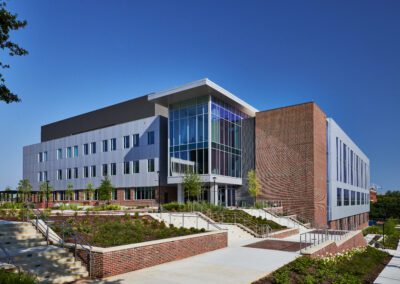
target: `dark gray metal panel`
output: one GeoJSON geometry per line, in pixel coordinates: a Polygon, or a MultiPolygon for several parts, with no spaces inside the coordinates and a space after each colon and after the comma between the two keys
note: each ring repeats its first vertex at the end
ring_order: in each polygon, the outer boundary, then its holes
{"type": "Polygon", "coordinates": [[[90,112],[45,125],[41,127],[41,142],[42,142],[77,134],[93,130],[111,126],[157,115],[166,116],[167,110],[164,106],[157,105],[153,102],[149,102],[147,96],[147,95],[127,101],[103,108],[90,112]]]}
{"type": "Polygon", "coordinates": [[[160,154],[159,158],[160,168],[160,182],[162,186],[165,186],[169,184],[167,184],[168,164],[168,118],[167,118],[160,116],[160,154]]]}
{"type": "Polygon", "coordinates": [[[250,118],[242,120],[242,169],[243,185],[237,190],[236,195],[236,199],[238,202],[245,201],[248,203],[252,202],[252,197],[248,194],[247,183],[247,175],[248,171],[255,169],[255,118],[250,118]]]}

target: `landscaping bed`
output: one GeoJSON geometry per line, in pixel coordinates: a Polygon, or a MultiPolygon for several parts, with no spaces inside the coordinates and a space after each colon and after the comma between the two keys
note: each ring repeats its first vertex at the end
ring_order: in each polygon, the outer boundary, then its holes
{"type": "Polygon", "coordinates": [[[163,222],[159,222],[148,216],[139,217],[137,213],[136,215],[112,216],[97,216],[93,215],[68,217],[60,216],[54,216],[50,219],[55,222],[51,224],[52,229],[60,236],[64,235],[67,242],[74,242],[73,238],[71,228],[93,246],[102,247],[109,247],[130,244],[188,235],[205,232],[205,229],[185,228],[177,228],[172,225],[168,226],[163,222]],[[67,221],[70,226],[62,226],[63,221],[67,221]]]}
{"type": "Polygon", "coordinates": [[[259,231],[260,227],[267,225],[272,229],[272,232],[288,228],[280,225],[275,222],[258,217],[253,216],[241,210],[237,209],[229,209],[222,206],[218,206],[203,202],[194,202],[182,203],[174,202],[172,203],[164,204],[162,208],[168,211],[179,212],[184,212],[197,211],[201,212],[213,220],[217,222],[226,223],[238,223],[243,225],[251,229],[255,232],[259,231]]]}
{"type": "Polygon", "coordinates": [[[363,232],[364,236],[368,234],[376,234],[383,235],[384,232],[384,243],[383,240],[379,241],[380,244],[386,248],[396,250],[400,239],[400,231],[396,229],[397,221],[394,219],[389,218],[385,223],[384,231],[382,225],[378,225],[370,226],[364,229],[363,232]]]}
{"type": "Polygon", "coordinates": [[[270,275],[258,280],[253,284],[284,283],[372,283],[390,260],[391,256],[387,253],[371,247],[366,248],[354,249],[338,255],[324,258],[311,258],[303,256],[280,268],[270,275]]]}
{"type": "Polygon", "coordinates": [[[34,276],[27,273],[21,272],[18,273],[5,270],[6,269],[0,269],[0,283],[9,284],[33,284],[38,282],[34,276]]]}

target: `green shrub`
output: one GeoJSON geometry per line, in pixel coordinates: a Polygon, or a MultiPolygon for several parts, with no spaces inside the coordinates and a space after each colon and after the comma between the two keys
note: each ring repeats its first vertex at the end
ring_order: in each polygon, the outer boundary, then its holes
{"type": "Polygon", "coordinates": [[[3,269],[0,269],[0,284],[32,284],[37,283],[37,282],[36,278],[32,275],[25,273],[22,272],[18,273],[10,272],[3,269]]]}
{"type": "Polygon", "coordinates": [[[163,205],[163,209],[167,211],[183,211],[181,210],[185,209],[185,205],[184,203],[172,202],[170,203],[168,203],[163,205]]]}

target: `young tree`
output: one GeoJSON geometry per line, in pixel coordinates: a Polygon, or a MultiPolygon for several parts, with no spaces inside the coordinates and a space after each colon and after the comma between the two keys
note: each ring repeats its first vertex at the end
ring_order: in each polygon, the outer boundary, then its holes
{"type": "Polygon", "coordinates": [[[201,191],[201,185],[200,176],[197,174],[193,172],[186,172],[183,178],[183,184],[185,195],[186,195],[188,200],[196,198],[198,199],[200,195],[201,191]]]}
{"type": "MultiPolygon", "coordinates": [[[[6,3],[0,0],[0,48],[4,51],[8,51],[9,56],[22,56],[28,54],[27,50],[23,49],[17,44],[11,41],[10,40],[10,32],[26,27],[27,21],[21,21],[17,19],[17,14],[13,14],[9,12],[6,8],[6,3]]],[[[11,92],[5,84],[5,80],[0,72],[0,101],[3,101],[7,103],[15,102],[19,102],[20,98],[15,94],[11,92]]],[[[0,68],[4,69],[8,69],[10,66],[0,61],[0,68]]]]}
{"type": "Polygon", "coordinates": [[[88,199],[91,200],[93,199],[93,195],[95,191],[95,190],[94,186],[92,182],[89,182],[86,187],[85,191],[85,195],[88,196],[88,199]]]}
{"type": "Polygon", "coordinates": [[[66,199],[69,201],[71,201],[73,197],[74,192],[73,191],[73,185],[72,183],[68,183],[67,186],[66,193],[65,191],[66,197],[66,199]]]}
{"type": "Polygon", "coordinates": [[[12,201],[12,190],[10,186],[7,186],[4,191],[6,196],[6,201],[12,201]]]}
{"type": "Polygon", "coordinates": [[[17,189],[18,191],[19,196],[19,200],[25,202],[29,194],[31,193],[32,187],[28,179],[24,179],[19,181],[17,189]]]}
{"type": "Polygon", "coordinates": [[[53,190],[52,186],[46,182],[42,182],[39,189],[40,196],[42,200],[43,201],[47,201],[47,203],[50,199],[50,195],[52,194],[53,190]]]}
{"type": "Polygon", "coordinates": [[[111,198],[111,194],[113,189],[111,182],[108,177],[105,177],[101,182],[101,183],[98,189],[98,199],[104,201],[108,200],[107,201],[109,202],[111,198]]]}
{"type": "Polygon", "coordinates": [[[247,175],[248,187],[249,194],[253,197],[254,201],[254,204],[256,204],[257,198],[258,194],[259,196],[260,189],[260,185],[256,175],[256,173],[254,170],[250,170],[247,175]]]}

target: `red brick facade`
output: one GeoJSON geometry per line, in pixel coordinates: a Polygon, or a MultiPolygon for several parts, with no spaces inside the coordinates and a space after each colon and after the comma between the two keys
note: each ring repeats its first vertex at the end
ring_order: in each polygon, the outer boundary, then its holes
{"type": "MultiPolygon", "coordinates": [[[[177,191],[175,187],[160,187],[160,196],[157,187],[155,190],[154,199],[135,199],[135,189],[130,187],[130,198],[128,201],[125,197],[125,188],[117,188],[117,200],[111,199],[110,202],[112,204],[117,204],[125,206],[157,206],[159,197],[160,197],[162,203],[166,203],[171,202],[177,200],[177,191]]],[[[51,207],[56,203],[77,203],[87,205],[95,205],[103,202],[102,201],[92,200],[86,200],[84,190],[78,190],[79,198],[77,201],[75,198],[75,192],[74,190],[73,200],[60,200],[60,194],[58,191],[56,200],[53,200],[53,194],[51,194],[49,202],[49,207],[51,207]]],[[[35,203],[38,208],[44,208],[47,204],[44,202],[40,202],[37,194],[33,194],[31,200],[35,203]]]]}
{"type": "Polygon", "coordinates": [[[330,221],[328,225],[332,229],[343,230],[362,229],[368,226],[369,216],[369,212],[364,212],[366,213],[363,213],[351,216],[336,220],[330,221]]]}
{"type": "Polygon", "coordinates": [[[270,200],[282,200],[285,214],[296,215],[306,221],[311,221],[315,227],[325,227],[327,218],[327,193],[326,120],[326,116],[314,102],[256,113],[255,136],[256,172],[261,185],[261,191],[260,198],[270,200]]]}
{"type": "MultiPolygon", "coordinates": [[[[217,233],[206,233],[178,238],[168,239],[155,242],[151,242],[130,246],[125,246],[103,249],[98,249],[94,248],[91,273],[93,278],[102,278],[137,270],[181,259],[222,248],[227,247],[227,232],[219,232],[217,233]]],[[[82,259],[87,259],[86,251],[80,250],[80,255],[82,259]]]]}

